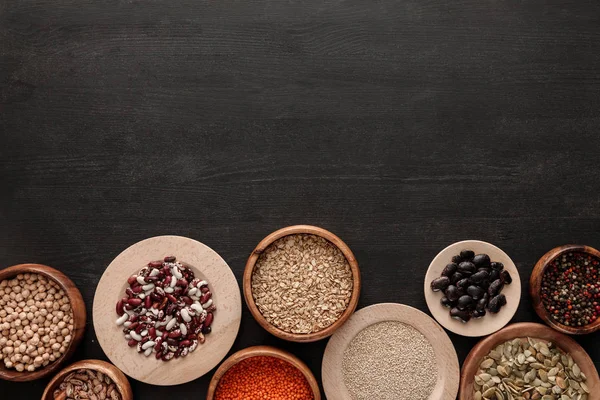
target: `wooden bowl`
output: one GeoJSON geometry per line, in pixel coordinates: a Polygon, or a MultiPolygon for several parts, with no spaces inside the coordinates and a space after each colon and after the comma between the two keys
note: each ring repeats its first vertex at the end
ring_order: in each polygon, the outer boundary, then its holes
{"type": "Polygon", "coordinates": [[[273,335],[281,339],[296,342],[312,342],[320,340],[330,336],[341,326],[345,323],[355,310],[357,306],[360,294],[361,281],[359,267],[354,255],[348,246],[336,235],[322,228],[308,225],[296,225],[280,229],[272,233],[263,239],[255,248],[247,261],[243,277],[243,290],[246,303],[251,313],[258,323],[266,330],[273,335]],[[353,284],[352,293],[349,304],[338,320],[326,328],[320,331],[307,334],[297,334],[284,331],[268,322],[261,313],[255,303],[252,293],[252,277],[255,265],[261,255],[272,243],[281,238],[292,234],[310,234],[320,236],[332,243],[343,253],[349,264],[352,272],[353,280],[353,284]]]}
{"type": "Polygon", "coordinates": [[[48,383],[42,396],[41,400],[54,400],[53,394],[55,389],[57,389],[67,375],[72,372],[79,369],[89,369],[100,372],[108,376],[116,384],[117,388],[121,395],[122,400],[132,400],[133,396],[131,387],[126,377],[118,368],[111,364],[100,360],[81,360],[63,369],[48,383]]]}
{"type": "Polygon", "coordinates": [[[564,245],[552,249],[540,258],[533,269],[530,279],[530,294],[532,298],[534,308],[539,317],[547,324],[554,329],[563,333],[576,335],[587,334],[600,330],[600,317],[592,323],[582,327],[574,327],[564,325],[552,319],[545,307],[540,296],[542,280],[545,271],[552,261],[565,253],[573,252],[586,253],[600,259],[600,251],[588,246],[582,245],[564,245]]]}
{"type": "Polygon", "coordinates": [[[25,371],[19,372],[13,369],[7,369],[2,361],[0,363],[0,379],[20,382],[36,380],[47,376],[58,370],[64,362],[68,360],[73,354],[78,345],[82,341],[86,323],[86,310],[84,302],[80,292],[72,281],[65,275],[61,272],[48,266],[37,264],[19,264],[0,271],[0,281],[12,278],[19,274],[30,273],[35,273],[46,277],[56,282],[68,296],[73,314],[73,326],[72,339],[65,353],[58,359],[44,367],[32,372],[25,371]]]}
{"type": "Polygon", "coordinates": [[[556,344],[563,352],[570,353],[574,360],[585,374],[587,378],[586,383],[591,391],[588,400],[596,400],[600,399],[600,381],[597,371],[593,362],[583,348],[572,339],[542,324],[525,322],[512,324],[480,341],[470,352],[464,362],[462,367],[459,400],[473,400],[473,391],[474,377],[483,359],[493,348],[507,341],[517,338],[529,337],[549,341],[556,344]]]}
{"type": "Polygon", "coordinates": [[[286,361],[303,373],[313,393],[314,400],[320,400],[321,396],[318,384],[314,376],[305,363],[291,353],[269,346],[254,346],[238,351],[225,360],[217,370],[211,379],[208,390],[206,400],[213,400],[219,381],[232,366],[245,359],[258,356],[268,356],[277,358],[286,361]]]}

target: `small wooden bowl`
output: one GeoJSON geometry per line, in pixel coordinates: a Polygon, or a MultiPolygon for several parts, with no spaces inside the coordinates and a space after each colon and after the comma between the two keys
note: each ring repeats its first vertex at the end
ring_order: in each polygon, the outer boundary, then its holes
{"type": "Polygon", "coordinates": [[[218,385],[220,380],[231,367],[236,364],[245,359],[258,356],[265,356],[274,357],[286,361],[303,373],[313,393],[314,400],[320,400],[321,396],[318,384],[314,376],[306,364],[292,354],[282,350],[269,346],[254,346],[238,351],[225,360],[217,370],[211,379],[208,390],[206,400],[213,400],[218,385]]]}
{"type": "Polygon", "coordinates": [[[48,266],[37,264],[19,264],[0,271],[0,281],[13,278],[19,274],[32,273],[42,275],[56,282],[68,296],[73,314],[73,318],[74,322],[73,326],[72,339],[65,353],[58,359],[44,367],[32,372],[25,371],[19,372],[13,369],[7,369],[2,361],[0,364],[0,379],[20,382],[36,380],[47,376],[58,370],[64,362],[68,360],[73,354],[78,345],[82,341],[86,323],[86,310],[84,302],[80,292],[72,281],[65,275],[61,272],[48,266]]]}
{"type": "Polygon", "coordinates": [[[587,378],[586,384],[590,390],[589,400],[596,400],[600,399],[600,380],[595,365],[583,348],[572,339],[542,324],[525,322],[512,324],[480,341],[471,351],[462,365],[459,400],[474,400],[473,391],[474,377],[484,357],[494,348],[500,344],[513,339],[528,337],[545,340],[556,344],[560,349],[566,353],[570,353],[574,360],[585,374],[587,378]]]}
{"type": "Polygon", "coordinates": [[[308,225],[296,225],[286,227],[273,232],[262,240],[253,251],[247,261],[243,277],[243,290],[246,303],[251,313],[258,323],[266,330],[273,335],[281,339],[296,342],[312,342],[320,340],[330,336],[341,326],[345,323],[355,310],[357,306],[360,294],[361,281],[359,267],[354,255],[348,246],[336,235],[322,228],[308,225]],[[353,280],[353,286],[352,293],[349,304],[338,320],[326,328],[320,331],[307,334],[297,334],[284,331],[268,322],[261,313],[255,303],[252,293],[252,277],[255,265],[261,255],[272,243],[281,238],[292,234],[310,234],[322,237],[338,247],[348,261],[352,272],[353,280]]]}
{"type": "Polygon", "coordinates": [[[53,393],[59,386],[67,375],[72,372],[79,369],[89,369],[100,372],[108,376],[116,385],[118,390],[121,395],[122,400],[132,400],[133,396],[131,387],[126,377],[118,368],[111,364],[100,360],[81,360],[63,369],[48,383],[42,396],[41,400],[54,400],[53,393]]]}
{"type": "Polygon", "coordinates": [[[539,259],[532,272],[530,279],[530,294],[532,298],[534,308],[539,317],[548,325],[558,331],[567,334],[579,335],[592,333],[600,330],[600,318],[593,322],[585,326],[579,327],[566,326],[552,319],[546,309],[540,296],[541,290],[542,279],[546,269],[551,263],[555,259],[566,253],[573,252],[586,253],[600,259],[600,251],[588,246],[582,245],[564,245],[552,249],[539,259]]]}

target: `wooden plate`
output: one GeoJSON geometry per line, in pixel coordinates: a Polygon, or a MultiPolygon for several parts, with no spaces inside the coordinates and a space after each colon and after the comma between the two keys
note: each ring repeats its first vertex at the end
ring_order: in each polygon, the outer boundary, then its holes
{"type": "Polygon", "coordinates": [[[566,253],[586,253],[591,255],[596,258],[600,259],[600,251],[588,246],[582,245],[564,245],[552,249],[539,259],[532,272],[530,279],[530,292],[533,302],[533,306],[537,314],[546,324],[562,333],[578,335],[593,333],[600,330],[600,318],[590,324],[580,327],[566,326],[555,320],[550,316],[544,305],[540,295],[543,276],[547,267],[558,257],[566,253]]]}
{"type": "Polygon", "coordinates": [[[117,368],[112,364],[99,360],[82,360],[70,365],[62,370],[56,375],[51,380],[46,387],[41,400],[54,400],[53,394],[55,389],[57,389],[67,375],[73,371],[81,369],[89,369],[101,372],[109,377],[115,384],[121,396],[122,400],[133,400],[132,390],[126,376],[117,368]]]}
{"type": "Polygon", "coordinates": [[[346,400],[352,398],[344,383],[342,367],[344,352],[354,337],[365,328],[376,323],[387,321],[397,321],[412,326],[424,335],[431,344],[434,350],[438,369],[437,383],[428,400],[454,400],[458,392],[459,382],[459,364],[456,352],[450,339],[445,332],[431,317],[416,309],[405,305],[392,303],[382,303],[363,308],[352,315],[348,321],[332,336],[326,348],[322,365],[322,376],[325,393],[328,400],[346,400]]]}
{"type": "Polygon", "coordinates": [[[587,378],[586,382],[590,390],[590,394],[587,400],[600,400],[600,382],[596,368],[589,356],[582,347],[569,337],[550,328],[544,325],[535,323],[515,323],[480,341],[471,351],[465,360],[461,373],[461,379],[459,400],[473,400],[473,390],[474,376],[480,364],[485,356],[494,348],[498,345],[507,341],[517,338],[528,337],[545,340],[555,343],[562,350],[571,354],[574,360],[585,374],[587,378]]]}
{"type": "Polygon", "coordinates": [[[521,283],[518,271],[514,263],[506,253],[499,248],[489,243],[476,240],[467,240],[452,244],[444,249],[433,259],[425,276],[424,289],[425,298],[429,309],[434,318],[445,328],[459,335],[471,337],[485,336],[497,331],[506,325],[514,316],[519,306],[521,295],[521,283]],[[506,297],[507,303],[497,314],[487,313],[483,318],[471,319],[467,324],[450,318],[449,309],[441,305],[440,300],[443,296],[443,292],[432,292],[430,285],[433,280],[439,277],[447,264],[451,262],[452,257],[467,249],[472,250],[477,254],[488,254],[493,262],[502,262],[505,268],[510,274],[513,280],[511,284],[505,286],[502,292],[506,297]]]}
{"type": "Polygon", "coordinates": [[[198,378],[214,368],[227,354],[234,342],[239,329],[241,317],[241,295],[235,276],[225,261],[214,251],[204,244],[188,238],[176,236],[160,236],[147,239],[137,243],[126,249],[113,260],[104,273],[99,283],[94,297],[93,312],[94,326],[98,341],[111,362],[129,376],[145,383],[157,385],[175,385],[185,383],[198,378]],[[115,304],[122,297],[127,286],[127,278],[136,273],[150,261],[162,259],[171,254],[193,270],[196,277],[207,280],[212,291],[214,302],[217,308],[211,334],[205,336],[207,341],[187,356],[167,362],[156,360],[153,356],[147,357],[128,346],[121,328],[117,327],[116,320],[115,304]]]}
{"type": "Polygon", "coordinates": [[[278,358],[287,362],[303,373],[312,391],[315,400],[321,400],[319,386],[313,374],[305,363],[291,353],[269,346],[253,346],[239,351],[233,354],[222,363],[213,376],[210,382],[206,400],[213,400],[220,380],[231,367],[243,360],[248,358],[260,356],[265,356],[278,358]]]}
{"type": "Polygon", "coordinates": [[[73,332],[71,333],[72,339],[65,353],[58,359],[44,367],[32,372],[25,371],[19,372],[13,369],[6,369],[4,362],[0,362],[0,379],[20,382],[36,380],[53,374],[73,355],[77,347],[83,338],[86,322],[86,309],[84,301],[80,292],[73,282],[65,275],[61,272],[48,266],[39,264],[19,264],[0,271],[0,281],[13,278],[18,274],[31,273],[42,275],[56,282],[63,290],[69,299],[73,315],[73,332]]]}

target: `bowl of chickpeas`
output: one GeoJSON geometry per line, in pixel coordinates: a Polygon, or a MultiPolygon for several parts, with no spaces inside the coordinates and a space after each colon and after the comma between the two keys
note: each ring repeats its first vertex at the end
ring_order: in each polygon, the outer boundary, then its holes
{"type": "Polygon", "coordinates": [[[83,337],[86,321],[85,305],[81,294],[75,285],[66,275],[48,266],[37,264],[19,264],[0,271],[0,379],[12,381],[30,381],[46,377],[59,369],[64,362],[70,358],[83,337]]]}

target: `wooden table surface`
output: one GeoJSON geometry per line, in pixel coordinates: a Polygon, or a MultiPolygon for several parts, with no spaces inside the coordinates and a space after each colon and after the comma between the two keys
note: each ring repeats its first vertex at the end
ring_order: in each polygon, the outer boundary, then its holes
{"type": "MultiPolygon", "coordinates": [[[[321,226],[339,235],[353,249],[362,269],[364,285],[359,307],[381,302],[399,302],[427,311],[421,285],[429,262],[444,246],[462,239],[481,239],[498,245],[515,260],[523,280],[523,299],[514,321],[538,321],[526,292],[528,276],[536,260],[554,246],[572,242],[600,248],[600,114],[600,3],[596,0],[532,0],[528,1],[434,0],[283,0],[211,1],[197,0],[0,0],[0,268],[23,262],[45,263],[67,273],[81,289],[90,314],[95,287],[104,269],[119,252],[141,239],[162,234],[178,234],[199,240],[221,253],[241,282],[243,266],[251,250],[268,233],[289,224],[306,223],[321,226]]],[[[242,325],[234,350],[262,343],[288,349],[305,361],[319,379],[325,340],[311,345],[279,342],[260,328],[244,306],[242,325]]],[[[179,387],[152,387],[132,381],[135,399],[203,399],[211,375],[179,387]]],[[[26,384],[0,382],[0,391],[26,399],[39,399],[47,380],[26,384]]],[[[74,359],[103,358],[90,318],[84,340],[74,359]]],[[[599,333],[578,338],[600,368],[599,333]]],[[[478,340],[450,335],[462,360],[478,340]]]]}

